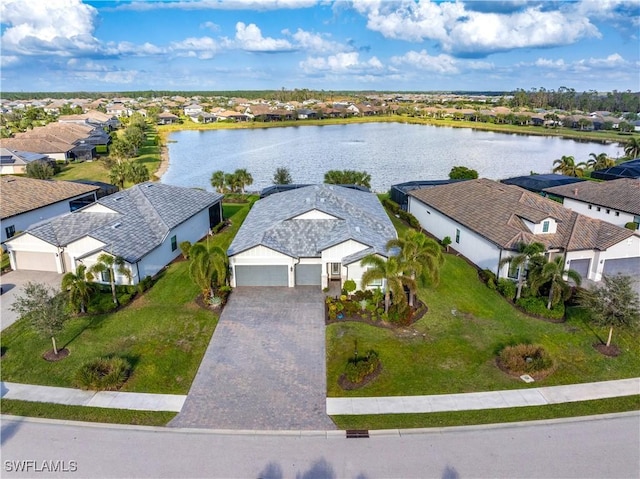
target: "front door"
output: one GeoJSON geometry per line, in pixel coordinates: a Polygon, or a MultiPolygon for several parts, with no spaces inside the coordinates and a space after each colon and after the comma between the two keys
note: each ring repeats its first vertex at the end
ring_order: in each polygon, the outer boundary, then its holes
{"type": "Polygon", "coordinates": [[[341,275],[341,263],[331,263],[330,266],[330,275],[331,279],[340,279],[341,275]]]}

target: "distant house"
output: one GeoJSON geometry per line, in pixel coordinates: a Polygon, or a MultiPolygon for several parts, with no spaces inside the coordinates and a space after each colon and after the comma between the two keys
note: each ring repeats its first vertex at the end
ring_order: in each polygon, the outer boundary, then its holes
{"type": "MultiPolygon", "coordinates": [[[[99,255],[104,254],[122,257],[131,275],[131,283],[136,284],[147,276],[154,276],[180,254],[179,243],[186,241],[195,242],[206,236],[214,226],[222,221],[221,195],[200,190],[148,182],[100,199],[95,203],[66,215],[58,217],[28,229],[23,233],[12,238],[5,243],[13,269],[48,271],[62,273],[72,271],[80,264],[90,267],[96,263],[99,255]]],[[[119,284],[128,284],[128,277],[118,275],[115,281],[119,284]]],[[[108,278],[103,277],[101,282],[108,282],[108,278]]]]}
{"type": "Polygon", "coordinates": [[[41,180],[24,177],[8,176],[1,176],[0,181],[0,214],[2,226],[1,231],[1,242],[11,238],[17,233],[26,230],[33,225],[70,212],[95,201],[98,186],[88,185],[65,181],[41,180]]]}
{"type": "Polygon", "coordinates": [[[563,256],[566,267],[576,270],[584,279],[599,281],[603,275],[620,273],[640,275],[640,237],[629,230],[598,219],[593,219],[566,208],[557,202],[515,186],[507,185],[486,179],[478,179],[409,192],[409,211],[417,218],[424,229],[440,240],[448,235],[452,240],[452,247],[481,269],[489,269],[500,277],[508,277],[511,271],[508,264],[501,266],[502,260],[516,254],[519,243],[539,242],[545,245],[547,258],[563,256]]]}
{"type": "Polygon", "coordinates": [[[360,279],[365,270],[360,264],[361,259],[370,254],[375,254],[385,258],[389,256],[386,247],[387,241],[397,237],[396,231],[376,195],[371,193],[335,185],[322,184],[296,188],[267,196],[255,203],[227,251],[232,271],[232,286],[296,286],[311,285],[325,288],[334,280],[341,286],[346,279],[353,279],[360,288],[360,279]]]}
{"type": "Polygon", "coordinates": [[[552,187],[543,190],[547,193],[562,198],[564,206],[583,215],[598,219],[623,227],[628,223],[636,223],[636,230],[640,225],[640,179],[622,178],[610,181],[602,182],[585,181],[579,184],[552,187]]]}
{"type": "Polygon", "coordinates": [[[0,175],[11,174],[25,174],[27,165],[32,162],[37,161],[49,163],[56,163],[52,159],[45,154],[31,152],[11,150],[4,148],[0,148],[0,175]]]}
{"type": "Polygon", "coordinates": [[[184,106],[183,112],[184,110],[184,115],[190,117],[196,116],[204,112],[204,110],[202,106],[198,104],[192,104],[185,107],[184,106]]]}
{"type": "Polygon", "coordinates": [[[169,112],[163,112],[158,114],[157,119],[157,123],[158,125],[162,125],[173,124],[179,122],[179,117],[176,115],[169,112]]]}

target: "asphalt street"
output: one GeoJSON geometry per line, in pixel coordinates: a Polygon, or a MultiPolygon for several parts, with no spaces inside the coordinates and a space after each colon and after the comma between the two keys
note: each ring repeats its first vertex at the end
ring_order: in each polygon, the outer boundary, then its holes
{"type": "Polygon", "coordinates": [[[211,478],[316,479],[431,478],[635,478],[640,477],[640,413],[634,412],[607,416],[483,427],[465,427],[416,431],[390,431],[364,439],[346,439],[340,431],[243,434],[194,430],[72,423],[19,418],[2,417],[2,477],[68,477],[211,478]],[[15,472],[18,467],[29,468],[28,472],[15,472]],[[57,467],[58,473],[46,472],[57,467]]]}

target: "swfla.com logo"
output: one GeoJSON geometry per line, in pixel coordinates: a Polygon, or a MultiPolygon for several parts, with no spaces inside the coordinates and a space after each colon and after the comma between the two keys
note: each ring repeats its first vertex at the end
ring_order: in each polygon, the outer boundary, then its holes
{"type": "Polygon", "coordinates": [[[4,460],[4,468],[5,472],[33,472],[37,473],[44,472],[71,472],[69,473],[76,472],[78,468],[77,461],[51,460],[44,460],[40,461],[34,460],[4,460]]]}

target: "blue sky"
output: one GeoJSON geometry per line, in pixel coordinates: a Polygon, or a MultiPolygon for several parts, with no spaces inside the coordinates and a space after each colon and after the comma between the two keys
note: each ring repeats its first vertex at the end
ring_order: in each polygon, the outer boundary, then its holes
{"type": "Polygon", "coordinates": [[[274,89],[429,91],[467,90],[472,91],[567,87],[582,91],[640,90],[640,2],[632,0],[544,1],[495,1],[361,0],[357,1],[293,0],[187,0],[161,1],[3,0],[0,4],[1,38],[1,90],[9,91],[245,90],[274,89]]]}

